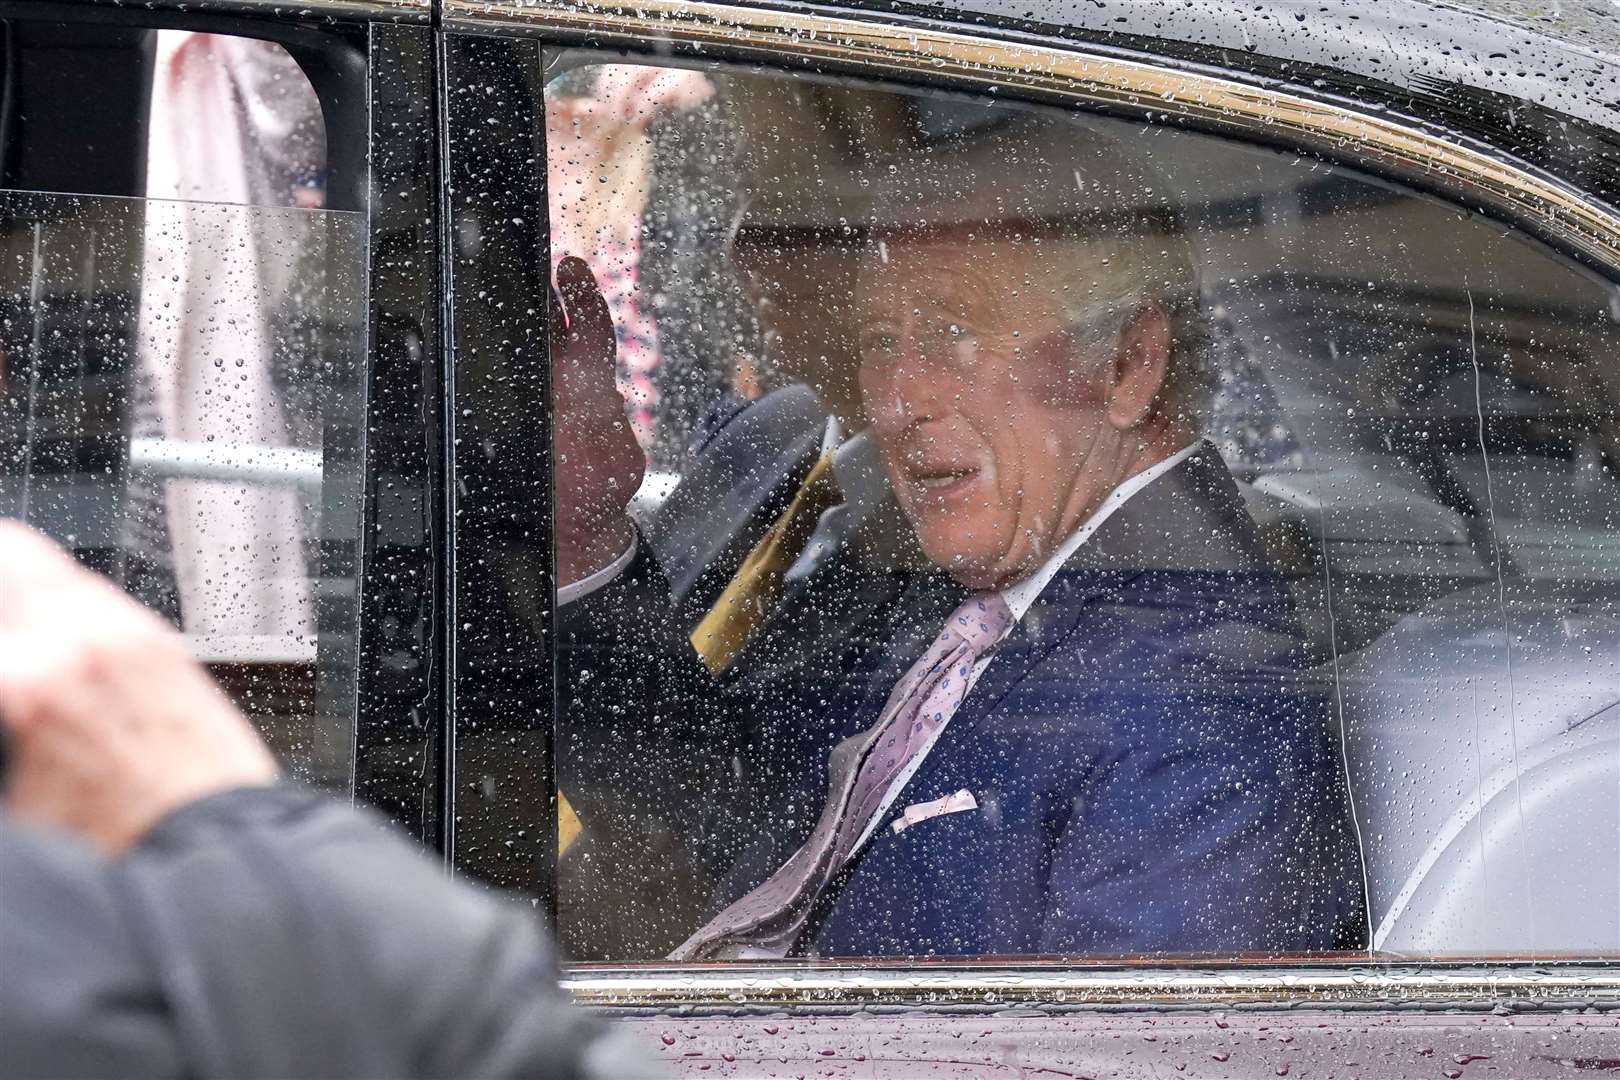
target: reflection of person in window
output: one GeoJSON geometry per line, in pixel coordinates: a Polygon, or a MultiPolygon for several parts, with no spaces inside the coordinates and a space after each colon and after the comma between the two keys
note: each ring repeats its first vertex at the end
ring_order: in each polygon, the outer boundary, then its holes
{"type": "Polygon", "coordinates": [[[551,249],[555,260],[572,253],[585,259],[603,290],[613,317],[618,348],[619,388],[630,410],[638,441],[650,448],[656,437],[653,420],[658,401],[654,378],[660,361],[657,325],[640,293],[642,219],[653,182],[652,125],[658,118],[694,109],[714,92],[707,78],[697,71],[614,64],[576,69],[546,90],[547,187],[551,249]]]}
{"type": "MultiPolygon", "coordinates": [[[[322,417],[315,381],[297,353],[304,336],[287,332],[309,313],[337,309],[323,295],[324,279],[314,272],[324,227],[316,216],[247,209],[306,205],[318,194],[314,180],[325,172],[325,134],[318,97],[291,54],[272,42],[204,33],[161,31],[156,46],[145,193],[140,324],[141,379],[150,383],[153,410],[164,438],[251,447],[320,445],[322,417]]],[[[315,627],[314,577],[318,569],[305,557],[318,515],[294,490],[214,480],[180,479],[167,482],[165,527],[173,542],[180,611],[186,632],[233,658],[312,658],[315,627]]]]}
{"type": "MultiPolygon", "coordinates": [[[[773,683],[702,684],[684,718],[667,711],[654,729],[671,764],[731,756],[729,777],[683,814],[677,788],[657,794],[716,882],[713,919],[675,952],[681,958],[912,954],[1208,952],[1315,949],[1359,942],[1361,890],[1332,715],[1301,675],[1303,646],[1285,584],[1265,563],[1254,528],[1217,453],[1197,438],[1203,332],[1189,247],[1149,168],[1112,141],[1063,129],[1028,128],[955,139],[909,162],[870,232],[858,286],[862,395],[890,482],[929,564],[874,598],[854,624],[812,610],[775,612],[760,645],[789,671],[773,683]]],[[[614,585],[565,609],[563,625],[608,621],[625,588],[658,590],[658,570],[637,552],[614,585]]],[[[587,709],[610,703],[576,682],[570,690],[587,709]]],[[[816,571],[834,596],[844,559],[816,571]]],[[[663,668],[692,662],[670,647],[663,668]]]]}

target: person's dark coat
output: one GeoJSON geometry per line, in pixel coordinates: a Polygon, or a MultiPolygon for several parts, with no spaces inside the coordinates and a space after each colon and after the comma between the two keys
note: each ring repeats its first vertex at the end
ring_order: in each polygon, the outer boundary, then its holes
{"type": "Polygon", "coordinates": [[[677,619],[690,630],[712,605],[746,555],[792,499],[820,453],[829,413],[809,387],[792,383],[752,401],[728,394],[713,406],[692,443],[677,488],[645,525],[644,536],[667,582],[677,619]]]}
{"type": "Polygon", "coordinates": [[[128,855],[108,861],[71,839],[0,819],[0,1073],[8,1077],[480,1077],[614,1078],[649,1074],[645,1060],[622,1040],[626,1037],[571,1007],[559,989],[550,948],[529,911],[456,882],[378,819],[291,786],[228,792],[173,813],[128,855]]]}
{"type": "MultiPolygon", "coordinates": [[[[1287,586],[1269,565],[1234,484],[1216,452],[1207,446],[1127,501],[1070,559],[1008,638],[856,861],[827,893],[800,947],[822,956],[1273,952],[1353,946],[1363,941],[1362,882],[1334,716],[1326,694],[1305,675],[1306,651],[1287,586]],[[904,807],[970,791],[977,809],[933,818],[895,833],[887,825],[904,807]]],[[[731,746],[732,774],[721,784],[686,784],[662,795],[695,859],[715,876],[712,912],[766,878],[805,840],[821,809],[831,746],[874,723],[889,692],[964,593],[937,570],[863,578],[857,623],[850,625],[848,599],[806,591],[796,612],[780,612],[742,673],[694,692],[690,724],[661,722],[659,738],[731,746]]],[[[589,731],[602,704],[577,687],[562,729],[589,731]]],[[[691,667],[677,644],[642,645],[641,669],[691,667]]],[[[588,597],[564,615],[564,628],[594,625],[598,641],[613,635],[588,597]]],[[[643,565],[639,587],[656,591],[656,571],[643,565]]],[[[565,756],[558,769],[565,786],[573,769],[565,756]]],[[[837,560],[819,574],[840,574],[837,560]]]]}

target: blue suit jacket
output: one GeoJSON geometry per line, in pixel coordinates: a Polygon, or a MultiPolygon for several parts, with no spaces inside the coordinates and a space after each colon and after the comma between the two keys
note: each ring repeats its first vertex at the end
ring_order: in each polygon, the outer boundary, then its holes
{"type": "MultiPolygon", "coordinates": [[[[1207,446],[1129,500],[1072,557],[1012,632],[856,860],[824,897],[800,949],[824,956],[1270,952],[1355,947],[1365,940],[1362,880],[1334,714],[1326,690],[1305,676],[1305,648],[1288,589],[1270,567],[1233,481],[1213,448],[1207,446]],[[964,790],[972,792],[978,809],[927,819],[896,834],[888,826],[904,807],[964,790]]],[[[801,680],[778,679],[775,701],[758,680],[740,679],[732,695],[750,744],[754,783],[725,808],[731,830],[745,834],[721,885],[717,907],[773,872],[808,835],[825,797],[827,752],[836,741],[874,723],[891,689],[964,593],[941,575],[924,573],[877,603],[861,626],[840,628],[842,661],[811,646],[801,680]]]]}
{"type": "MultiPolygon", "coordinates": [[[[859,856],[823,896],[800,950],[826,956],[1271,952],[1356,947],[1365,942],[1362,880],[1331,699],[1305,673],[1305,646],[1286,584],[1270,567],[1234,484],[1214,448],[1205,447],[1127,502],[1074,554],[1011,633],[859,856]],[[887,825],[905,807],[966,789],[978,809],[929,819],[895,834],[887,825]]],[[[836,558],[784,602],[766,631],[717,687],[644,598],[634,625],[606,614],[617,593],[651,596],[669,587],[645,557],[619,586],[565,610],[559,676],[569,709],[559,725],[559,779],[603,793],[604,812],[630,795],[640,821],[664,820],[714,885],[711,913],[761,882],[804,843],[825,801],[828,753],[839,740],[874,723],[890,691],[965,592],[940,572],[886,573],[836,558]],[[641,685],[654,673],[678,671],[685,691],[641,685]],[[569,685],[576,666],[596,673],[584,685],[569,685]]],[[[612,866],[612,844],[593,855],[600,871],[636,880],[647,868],[612,866]]],[[[611,907],[615,886],[608,883],[595,901],[611,907]]]]}

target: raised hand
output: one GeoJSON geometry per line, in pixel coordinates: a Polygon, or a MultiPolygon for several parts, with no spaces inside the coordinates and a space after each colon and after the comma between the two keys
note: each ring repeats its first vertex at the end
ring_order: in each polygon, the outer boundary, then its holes
{"type": "Polygon", "coordinates": [[[558,585],[567,585],[610,563],[631,545],[633,531],[625,509],[644,478],[645,458],[631,430],[615,380],[616,349],[613,322],[605,300],[583,259],[568,256],[557,266],[558,296],[553,296],[551,354],[554,412],[555,539],[558,585]]]}

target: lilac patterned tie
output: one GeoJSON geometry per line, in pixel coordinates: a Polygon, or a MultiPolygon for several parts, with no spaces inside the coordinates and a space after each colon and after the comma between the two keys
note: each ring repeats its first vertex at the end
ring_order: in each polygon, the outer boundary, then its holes
{"type": "Polygon", "coordinates": [[[811,837],[773,876],[722,911],[671,954],[670,959],[684,961],[735,959],[742,950],[753,947],[772,955],[784,955],[792,948],[821,892],[854,853],[892,785],[959,707],[972,681],[972,670],[979,657],[1005,635],[1013,618],[1000,594],[975,594],[953,612],[928,650],[896,684],[875,726],[841,741],[830,754],[828,799],[811,837]]]}

